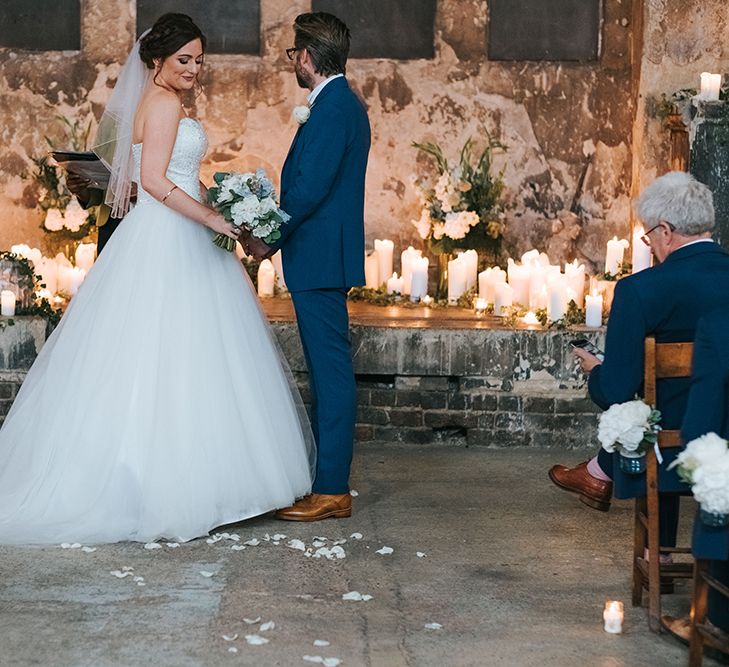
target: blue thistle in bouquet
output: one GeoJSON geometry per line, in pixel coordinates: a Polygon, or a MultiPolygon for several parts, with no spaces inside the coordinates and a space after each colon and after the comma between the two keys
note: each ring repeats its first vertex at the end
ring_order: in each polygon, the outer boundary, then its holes
{"type": "MultiPolygon", "coordinates": [[[[290,216],[278,207],[274,185],[262,169],[258,169],[255,173],[217,172],[214,176],[215,185],[208,190],[208,200],[219,213],[237,228],[245,228],[255,237],[270,246],[281,237],[280,226],[290,220],[290,216]]],[[[234,250],[237,241],[223,234],[217,234],[213,240],[216,245],[230,252],[234,250]]]]}

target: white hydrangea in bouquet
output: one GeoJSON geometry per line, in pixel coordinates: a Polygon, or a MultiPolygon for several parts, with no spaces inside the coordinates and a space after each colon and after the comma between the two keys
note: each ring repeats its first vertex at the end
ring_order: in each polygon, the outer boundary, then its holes
{"type": "Polygon", "coordinates": [[[450,253],[458,249],[479,249],[489,251],[496,255],[499,249],[504,229],[504,203],[502,199],[504,188],[504,169],[492,174],[492,156],[494,150],[505,148],[501,143],[487,136],[486,146],[477,158],[473,155],[474,141],[470,138],[462,148],[458,165],[454,167],[450,166],[440,146],[434,143],[413,143],[415,148],[434,159],[438,177],[419,179],[413,176],[412,181],[418,190],[422,207],[420,218],[412,222],[421,238],[427,242],[432,252],[442,254],[450,253]]]}
{"type": "MultiPolygon", "coordinates": [[[[208,201],[230,222],[237,228],[245,228],[255,237],[270,245],[281,237],[280,228],[291,218],[277,205],[275,187],[262,169],[258,169],[255,173],[217,172],[214,176],[215,185],[208,190],[208,201]]],[[[213,240],[216,245],[230,252],[235,249],[236,240],[219,233],[213,240]]]]}
{"type": "Polygon", "coordinates": [[[657,441],[658,432],[662,429],[659,425],[661,413],[641,400],[634,400],[619,404],[614,404],[600,416],[598,430],[598,439],[605,450],[611,453],[617,452],[624,456],[633,457],[644,455],[648,447],[654,446],[657,441]]]}
{"type": "Polygon", "coordinates": [[[693,494],[705,515],[701,517],[708,523],[707,518],[722,516],[722,520],[712,522],[712,525],[726,525],[729,521],[729,470],[729,443],[714,433],[709,433],[690,441],[668,468],[676,468],[679,476],[682,480],[691,485],[693,494]]]}

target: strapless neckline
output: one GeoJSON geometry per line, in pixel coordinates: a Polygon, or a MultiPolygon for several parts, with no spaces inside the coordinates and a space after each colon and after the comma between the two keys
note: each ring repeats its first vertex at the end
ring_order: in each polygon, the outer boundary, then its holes
{"type": "MultiPolygon", "coordinates": [[[[201,125],[200,121],[197,119],[187,116],[185,116],[178,121],[178,129],[181,124],[185,121],[191,121],[197,125],[201,125]]],[[[132,143],[132,146],[142,146],[143,142],[139,142],[137,143],[132,143]]]]}

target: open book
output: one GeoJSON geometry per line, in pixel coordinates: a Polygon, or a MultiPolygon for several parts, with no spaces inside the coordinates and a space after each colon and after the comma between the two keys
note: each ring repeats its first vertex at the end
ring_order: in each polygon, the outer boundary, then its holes
{"type": "Polygon", "coordinates": [[[73,151],[53,150],[50,154],[56,162],[67,171],[89,180],[92,187],[105,190],[108,186],[110,173],[106,166],[103,164],[96,154],[90,151],[79,152],[73,151]]]}

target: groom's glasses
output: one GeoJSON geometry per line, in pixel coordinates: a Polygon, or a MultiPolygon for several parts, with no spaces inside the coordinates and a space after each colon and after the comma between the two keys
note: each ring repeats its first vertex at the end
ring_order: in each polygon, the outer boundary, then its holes
{"type": "Polygon", "coordinates": [[[288,58],[288,59],[293,61],[295,53],[300,50],[302,49],[298,47],[292,47],[286,49],[285,52],[288,58]]]}

